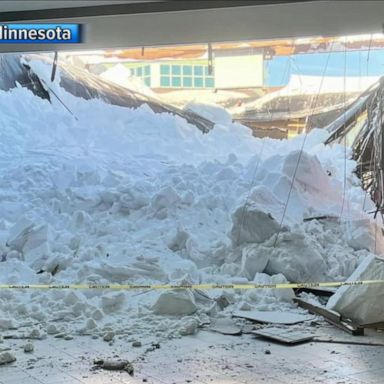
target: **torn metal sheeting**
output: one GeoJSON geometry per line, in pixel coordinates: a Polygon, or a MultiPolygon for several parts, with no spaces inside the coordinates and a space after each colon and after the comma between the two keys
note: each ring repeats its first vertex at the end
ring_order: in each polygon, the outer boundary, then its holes
{"type": "Polygon", "coordinates": [[[282,343],[292,345],[312,341],[314,337],[314,335],[301,331],[284,328],[276,328],[270,327],[272,328],[266,328],[259,330],[253,331],[252,334],[273,340],[282,343]]]}
{"type": "Polygon", "coordinates": [[[233,317],[237,317],[261,323],[266,323],[281,324],[290,325],[312,320],[315,318],[311,315],[303,315],[290,312],[276,311],[237,311],[232,314],[233,317]]]}

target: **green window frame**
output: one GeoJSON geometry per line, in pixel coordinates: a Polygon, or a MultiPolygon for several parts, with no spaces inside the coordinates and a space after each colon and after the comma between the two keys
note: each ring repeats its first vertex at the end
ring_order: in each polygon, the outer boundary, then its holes
{"type": "MultiPolygon", "coordinates": [[[[171,88],[214,88],[215,85],[214,76],[208,74],[208,66],[200,64],[160,64],[160,87],[171,88]]],[[[145,66],[144,73],[147,74],[147,69],[145,66]]]]}

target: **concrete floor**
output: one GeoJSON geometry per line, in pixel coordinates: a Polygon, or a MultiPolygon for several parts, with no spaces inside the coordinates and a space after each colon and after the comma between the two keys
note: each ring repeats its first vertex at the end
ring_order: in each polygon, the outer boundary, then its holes
{"type": "Polygon", "coordinates": [[[143,353],[148,346],[134,348],[124,340],[117,340],[112,346],[101,340],[85,336],[68,341],[51,337],[44,340],[34,341],[35,351],[31,354],[24,353],[22,347],[26,340],[5,340],[0,348],[10,347],[18,360],[12,364],[0,366],[0,384],[90,384],[153,383],[240,384],[250,383],[287,384],[333,383],[342,384],[383,383],[384,371],[384,347],[320,343],[308,343],[295,346],[285,346],[267,342],[252,335],[234,336],[225,336],[207,331],[200,331],[197,335],[162,342],[160,348],[148,353],[143,353]],[[134,378],[124,372],[92,371],[93,359],[98,357],[113,358],[113,356],[133,361],[135,372],[134,378]],[[265,354],[268,349],[271,354],[265,354]]]}

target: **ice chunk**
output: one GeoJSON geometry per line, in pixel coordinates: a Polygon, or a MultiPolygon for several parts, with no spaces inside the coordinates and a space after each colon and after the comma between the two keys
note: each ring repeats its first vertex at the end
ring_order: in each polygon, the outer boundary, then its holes
{"type": "Polygon", "coordinates": [[[278,232],[279,228],[279,223],[268,213],[266,213],[256,207],[253,203],[249,203],[237,208],[232,217],[233,225],[230,233],[230,237],[234,246],[236,246],[245,243],[261,243],[269,239],[274,234],[278,232]]]}
{"type": "Polygon", "coordinates": [[[153,197],[152,202],[152,206],[157,212],[157,210],[161,210],[163,208],[168,208],[173,206],[179,202],[181,201],[180,197],[177,193],[174,188],[170,187],[166,187],[153,197]]]}
{"type": "Polygon", "coordinates": [[[49,228],[47,224],[38,225],[24,217],[19,220],[10,230],[7,245],[13,249],[23,253],[26,260],[32,262],[38,258],[46,255],[50,252],[49,243],[49,228]]]}
{"type": "Polygon", "coordinates": [[[2,352],[4,353],[0,353],[0,365],[8,364],[13,362],[16,361],[16,358],[12,353],[8,352],[2,352]]]}
{"type": "Polygon", "coordinates": [[[122,292],[119,293],[109,294],[102,296],[101,301],[101,306],[104,312],[105,313],[109,313],[114,312],[120,310],[123,306],[125,302],[125,294],[122,292]]]}
{"type": "MultiPolygon", "coordinates": [[[[353,286],[341,286],[329,300],[327,304],[327,308],[338,312],[345,318],[351,319],[358,324],[367,324],[384,321],[384,306],[380,305],[384,299],[384,292],[382,284],[364,284],[353,286]]],[[[365,259],[347,280],[349,282],[368,280],[384,280],[384,261],[376,258],[372,254],[365,259]]]]}
{"type": "Polygon", "coordinates": [[[161,294],[152,308],[153,312],[158,315],[164,315],[181,316],[190,315],[197,311],[197,307],[195,301],[194,295],[190,291],[186,290],[175,290],[173,291],[166,291],[161,294]]]}
{"type": "Polygon", "coordinates": [[[249,280],[253,280],[257,272],[263,272],[266,267],[268,263],[270,254],[265,247],[261,247],[256,244],[252,244],[244,247],[242,251],[242,258],[241,265],[240,274],[246,276],[249,280]]]}
{"type": "Polygon", "coordinates": [[[319,246],[303,233],[290,232],[280,233],[276,246],[265,250],[270,255],[268,264],[265,271],[269,274],[273,274],[282,273],[290,282],[325,281],[326,276],[327,266],[320,251],[319,246]]]}

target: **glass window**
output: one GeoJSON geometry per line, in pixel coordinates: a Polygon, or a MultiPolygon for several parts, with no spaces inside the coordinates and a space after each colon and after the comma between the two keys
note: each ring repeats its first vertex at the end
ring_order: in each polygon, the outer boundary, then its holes
{"type": "Polygon", "coordinates": [[[214,88],[214,78],[210,77],[209,77],[205,79],[205,87],[208,88],[214,88]]]}
{"type": "Polygon", "coordinates": [[[212,76],[213,72],[213,68],[211,68],[212,70],[211,74],[210,72],[209,74],[209,67],[207,66],[205,66],[204,69],[205,76],[212,76]]]}
{"type": "Polygon", "coordinates": [[[194,87],[200,88],[204,87],[203,78],[201,77],[195,77],[194,80],[194,87]]]}
{"type": "Polygon", "coordinates": [[[148,65],[149,66],[145,66],[144,69],[144,74],[145,76],[149,76],[150,74],[150,66],[148,65]]]}
{"type": "Polygon", "coordinates": [[[180,87],[181,85],[181,77],[173,77],[172,80],[172,86],[175,87],[180,87]]]}
{"type": "Polygon", "coordinates": [[[149,87],[151,86],[151,79],[150,77],[146,77],[145,79],[144,77],[144,84],[149,87]]]}
{"type": "Polygon", "coordinates": [[[184,65],[183,68],[183,75],[190,76],[192,75],[192,66],[190,65],[184,65]]]}
{"type": "Polygon", "coordinates": [[[169,75],[170,73],[170,66],[168,65],[161,64],[160,67],[160,74],[163,75],[169,75]]]}
{"type": "Polygon", "coordinates": [[[136,75],[140,77],[141,75],[142,77],[142,67],[140,67],[136,69],[136,75]]]}
{"type": "Polygon", "coordinates": [[[193,83],[192,82],[192,77],[184,77],[183,80],[183,87],[192,87],[193,83]]]}
{"type": "Polygon", "coordinates": [[[203,76],[203,67],[201,66],[195,66],[194,69],[194,75],[197,76],[203,76]]]}
{"type": "Polygon", "coordinates": [[[172,65],[172,75],[181,75],[181,66],[179,65],[172,65]]]}
{"type": "Polygon", "coordinates": [[[170,85],[170,77],[165,76],[161,76],[160,81],[160,85],[163,87],[169,87],[170,85]]]}

